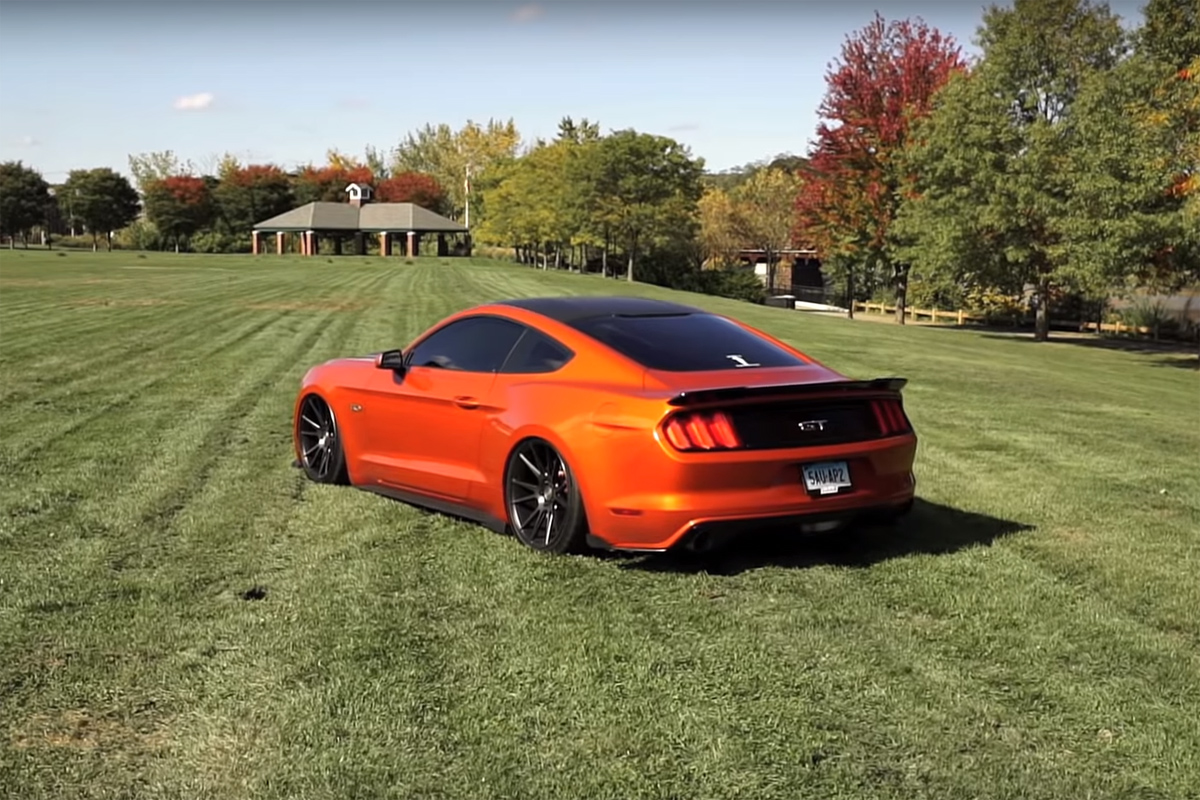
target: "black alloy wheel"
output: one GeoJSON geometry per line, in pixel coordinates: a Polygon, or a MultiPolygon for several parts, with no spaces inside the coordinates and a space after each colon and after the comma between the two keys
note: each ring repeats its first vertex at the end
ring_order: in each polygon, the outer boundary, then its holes
{"type": "Polygon", "coordinates": [[[519,443],[510,456],[506,471],[505,493],[509,524],[517,538],[525,545],[535,550],[559,554],[580,550],[585,540],[587,527],[580,493],[569,465],[551,444],[541,439],[529,439],[519,443]]]}
{"type": "Polygon", "coordinates": [[[345,483],[347,479],[344,451],[341,445],[340,434],[335,415],[327,403],[319,396],[310,394],[302,401],[299,414],[296,420],[296,434],[301,450],[300,463],[308,478],[319,483],[345,483]]]}

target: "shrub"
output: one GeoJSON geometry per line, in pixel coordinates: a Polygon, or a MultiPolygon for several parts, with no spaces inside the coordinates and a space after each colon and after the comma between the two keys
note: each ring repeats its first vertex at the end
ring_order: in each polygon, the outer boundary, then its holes
{"type": "Polygon", "coordinates": [[[981,316],[989,324],[1004,323],[1016,325],[1024,318],[1027,308],[1021,296],[1009,294],[991,287],[981,287],[968,290],[963,298],[964,308],[968,313],[981,316]]]}

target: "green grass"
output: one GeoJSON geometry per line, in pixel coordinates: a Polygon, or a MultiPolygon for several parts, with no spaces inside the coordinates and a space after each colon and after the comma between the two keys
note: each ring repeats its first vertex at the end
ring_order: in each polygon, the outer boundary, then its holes
{"type": "Polygon", "coordinates": [[[717,561],[664,557],[542,557],[495,533],[355,490],[307,484],[290,465],[290,407],[303,370],[326,358],[398,346],[444,314],[478,302],[513,295],[622,292],[677,297],[663,289],[482,262],[222,257],[18,252],[0,255],[0,796],[27,798],[639,797],[718,798],[1195,798],[1200,771],[1200,380],[1179,357],[955,331],[870,324],[698,297],[684,299],[745,318],[853,376],[907,375],[907,408],[920,434],[918,509],[901,529],[857,551],[835,540],[748,546],[717,561]]]}

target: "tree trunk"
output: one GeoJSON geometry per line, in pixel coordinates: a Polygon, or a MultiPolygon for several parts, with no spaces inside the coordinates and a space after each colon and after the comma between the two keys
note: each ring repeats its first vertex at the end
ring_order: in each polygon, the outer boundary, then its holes
{"type": "Polygon", "coordinates": [[[908,271],[906,267],[896,271],[895,278],[896,322],[901,325],[906,324],[906,311],[907,277],[908,271]]]}
{"type": "Polygon", "coordinates": [[[97,235],[95,231],[92,231],[93,245],[93,252],[98,252],[98,246],[97,235]]]}
{"type": "Polygon", "coordinates": [[[767,271],[767,280],[768,294],[773,294],[775,290],[776,266],[774,254],[770,247],[766,247],[767,271]]]}
{"type": "Polygon", "coordinates": [[[1035,318],[1035,330],[1034,335],[1035,341],[1047,341],[1049,337],[1049,322],[1050,318],[1049,295],[1049,283],[1043,279],[1037,287],[1035,295],[1037,302],[1035,318]]]}
{"type": "Polygon", "coordinates": [[[607,226],[605,229],[605,240],[602,252],[602,277],[607,278],[609,273],[608,266],[608,258],[610,241],[607,226]]]}
{"type": "Polygon", "coordinates": [[[554,252],[555,262],[555,269],[560,271],[561,267],[561,257],[562,249],[560,244],[556,244],[554,252]]]}
{"type": "Polygon", "coordinates": [[[635,256],[637,249],[637,236],[635,235],[631,241],[628,257],[627,282],[634,282],[634,272],[635,256]]]}
{"type": "Polygon", "coordinates": [[[113,236],[110,230],[106,235],[107,252],[112,252],[113,246],[113,236]]]}
{"type": "Polygon", "coordinates": [[[848,319],[854,319],[854,274],[852,266],[847,266],[847,299],[848,319]]]}

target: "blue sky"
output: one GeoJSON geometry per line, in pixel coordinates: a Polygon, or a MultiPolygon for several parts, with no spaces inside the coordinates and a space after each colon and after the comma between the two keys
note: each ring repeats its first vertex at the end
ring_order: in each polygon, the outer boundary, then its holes
{"type": "MultiPolygon", "coordinates": [[[[896,0],[821,2],[749,0],[543,0],[539,2],[313,0],[3,0],[0,4],[0,160],[20,159],[57,183],[71,168],[109,166],[126,173],[128,154],[169,149],[205,168],[226,151],[253,162],[270,161],[286,166],[322,161],[329,147],[360,156],[368,144],[387,152],[408,132],[426,124],[512,117],[524,138],[551,137],[563,115],[599,121],[605,130],[628,127],[674,137],[717,171],[785,152],[804,153],[814,134],[826,70],[847,36],[867,23],[877,8],[886,18],[919,17],[957,39],[969,55],[985,3],[980,0],[896,0]]],[[[1128,24],[1140,21],[1141,2],[1112,2],[1128,24]]]]}

